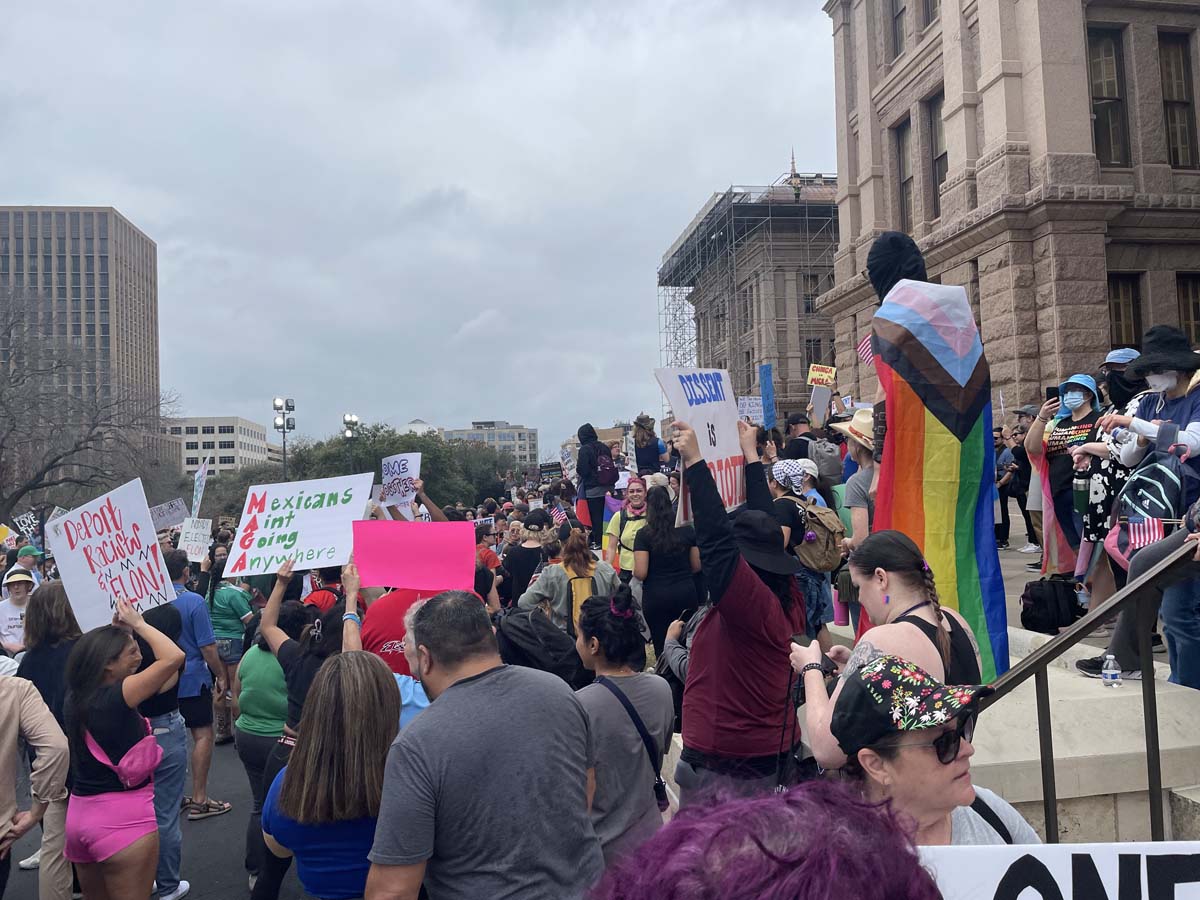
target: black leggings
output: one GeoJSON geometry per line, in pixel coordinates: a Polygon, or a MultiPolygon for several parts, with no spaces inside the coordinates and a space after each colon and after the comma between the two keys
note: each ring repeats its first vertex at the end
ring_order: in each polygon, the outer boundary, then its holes
{"type": "Polygon", "coordinates": [[[264,772],[271,753],[278,743],[278,738],[255,735],[238,729],[235,725],[236,750],[244,768],[250,785],[253,802],[247,823],[245,854],[245,867],[248,873],[258,875],[262,858],[267,852],[262,835],[261,820],[262,804],[271,785],[264,782],[264,772]]]}
{"type": "Polygon", "coordinates": [[[603,519],[605,504],[605,496],[596,497],[587,497],[586,501],[591,519],[591,543],[598,546],[602,544],[604,529],[604,523],[603,519]]]}
{"type": "Polygon", "coordinates": [[[698,606],[695,579],[690,576],[685,579],[661,582],[657,581],[644,583],[642,601],[643,613],[650,630],[656,657],[662,654],[666,633],[671,622],[677,619],[688,609],[695,610],[698,606]]]}

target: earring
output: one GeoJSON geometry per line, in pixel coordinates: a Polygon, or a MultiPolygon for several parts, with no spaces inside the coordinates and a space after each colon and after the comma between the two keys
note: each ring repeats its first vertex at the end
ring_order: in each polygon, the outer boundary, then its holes
{"type": "Polygon", "coordinates": [[[890,604],[890,595],[885,594],[883,600],[884,604],[886,605],[890,604]]]}

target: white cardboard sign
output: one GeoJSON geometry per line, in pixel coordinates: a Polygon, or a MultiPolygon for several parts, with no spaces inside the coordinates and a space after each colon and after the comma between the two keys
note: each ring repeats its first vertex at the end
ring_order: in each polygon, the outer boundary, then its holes
{"type": "Polygon", "coordinates": [[[759,424],[763,423],[764,413],[763,402],[761,396],[745,396],[737,398],[738,414],[739,418],[748,418],[752,423],[759,424]]]}
{"type": "Polygon", "coordinates": [[[945,900],[1127,900],[1195,900],[1200,897],[1200,843],[1165,842],[1153,843],[949,846],[920,847],[921,861],[933,872],[945,900]]]}
{"type": "Polygon", "coordinates": [[[183,550],[187,553],[189,562],[201,562],[207,555],[212,539],[212,518],[205,519],[189,517],[183,521],[178,541],[178,548],[183,550]]]}
{"type": "MultiPolygon", "coordinates": [[[[677,420],[685,422],[695,431],[702,456],[710,468],[726,509],[730,510],[745,503],[744,457],[741,450],[737,427],[738,411],[728,373],[718,369],[666,368],[655,370],[655,375],[677,420]]],[[[690,498],[684,481],[681,485],[677,524],[690,524],[693,520],[690,498]]]]}
{"type": "Polygon", "coordinates": [[[152,522],[156,531],[162,531],[181,524],[190,514],[185,501],[181,498],[177,498],[151,508],[150,513],[152,522]]]}
{"type": "Polygon", "coordinates": [[[124,598],[142,612],[172,600],[175,596],[160,550],[140,479],[135,479],[49,522],[46,527],[48,541],[80,627],[85,631],[111,622],[118,598],[124,598]]]}
{"type": "Polygon", "coordinates": [[[421,452],[398,454],[382,459],[382,487],[379,500],[382,505],[396,506],[405,509],[410,507],[416,495],[415,481],[420,478],[421,452]]]}
{"type": "Polygon", "coordinates": [[[275,573],[285,560],[293,559],[298,569],[343,565],[348,561],[353,547],[353,521],[360,518],[370,496],[373,474],[365,473],[351,476],[253,486],[249,489],[226,568],[226,574],[247,576],[275,573]]]}

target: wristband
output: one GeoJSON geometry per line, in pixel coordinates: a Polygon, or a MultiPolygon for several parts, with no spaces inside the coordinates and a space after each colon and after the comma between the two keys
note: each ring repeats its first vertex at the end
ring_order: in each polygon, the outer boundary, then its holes
{"type": "Polygon", "coordinates": [[[343,615],[343,622],[351,620],[357,624],[361,625],[361,620],[359,616],[355,613],[350,612],[343,615]]]}
{"type": "Polygon", "coordinates": [[[820,671],[824,676],[824,665],[819,662],[812,662],[814,663],[809,663],[802,667],[801,674],[802,679],[806,673],[811,670],[820,671]]]}

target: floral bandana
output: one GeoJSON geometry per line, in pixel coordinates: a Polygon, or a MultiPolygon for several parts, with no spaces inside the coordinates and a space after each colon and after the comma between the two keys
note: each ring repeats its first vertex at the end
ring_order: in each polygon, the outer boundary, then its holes
{"type": "Polygon", "coordinates": [[[859,750],[872,745],[890,733],[917,731],[940,726],[974,710],[978,702],[993,691],[988,686],[945,686],[921,668],[896,656],[882,656],[865,664],[845,680],[834,713],[830,728],[846,754],[851,757],[859,750]]]}

